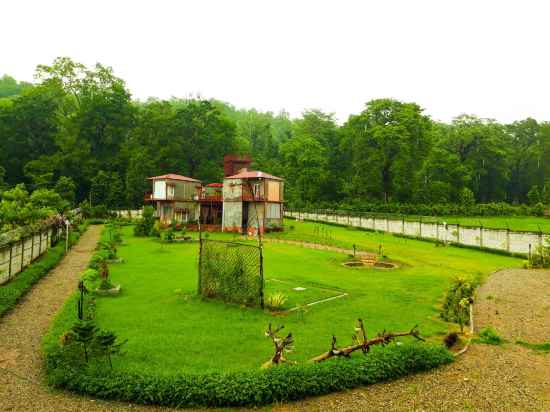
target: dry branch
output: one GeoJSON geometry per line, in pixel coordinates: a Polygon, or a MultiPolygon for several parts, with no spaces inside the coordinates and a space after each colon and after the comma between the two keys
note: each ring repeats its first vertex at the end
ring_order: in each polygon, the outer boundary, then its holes
{"type": "Polygon", "coordinates": [[[389,343],[398,337],[407,336],[412,336],[419,340],[424,341],[420,336],[417,325],[407,332],[395,333],[388,333],[385,330],[376,337],[370,340],[367,338],[367,334],[362,319],[358,319],[357,326],[355,329],[356,333],[352,337],[353,345],[339,349],[336,345],[336,337],[332,336],[331,348],[329,351],[311,359],[310,362],[316,363],[338,356],[349,357],[352,352],[360,350],[366,355],[369,351],[371,346],[380,344],[385,345],[389,343]]]}
{"type": "Polygon", "coordinates": [[[291,332],[285,338],[278,336],[278,332],[282,330],[285,326],[280,326],[273,331],[271,323],[270,323],[265,333],[266,336],[271,338],[273,342],[275,351],[274,356],[268,361],[263,364],[261,368],[269,368],[273,366],[281,363],[285,363],[289,362],[284,356],[286,352],[291,352],[293,349],[293,345],[294,341],[291,332]]]}

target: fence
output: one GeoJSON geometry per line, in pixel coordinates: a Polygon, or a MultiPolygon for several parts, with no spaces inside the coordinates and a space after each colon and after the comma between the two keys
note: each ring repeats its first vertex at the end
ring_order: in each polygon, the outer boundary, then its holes
{"type": "Polygon", "coordinates": [[[322,210],[308,212],[295,210],[285,210],[285,216],[295,218],[299,220],[307,220],[324,222],[415,237],[475,247],[498,250],[512,253],[525,254],[536,253],[546,242],[550,241],[550,235],[543,234],[542,232],[512,231],[508,229],[494,229],[456,224],[448,224],[444,222],[423,222],[419,220],[414,221],[373,215],[365,213],[349,214],[340,211],[322,210]]]}
{"type": "Polygon", "coordinates": [[[124,218],[134,219],[141,218],[142,216],[143,211],[142,209],[138,209],[136,210],[112,210],[112,214],[113,212],[117,217],[124,218]]]}
{"type": "Polygon", "coordinates": [[[199,257],[199,277],[198,284],[199,294],[205,297],[220,299],[224,301],[252,306],[259,306],[263,308],[264,302],[263,256],[261,247],[235,242],[229,242],[205,239],[201,239],[199,257]]]}
{"type": "Polygon", "coordinates": [[[7,242],[7,243],[0,245],[0,284],[6,283],[22,271],[37,258],[57,243],[60,237],[64,233],[63,229],[55,225],[50,225],[17,240],[7,242]]]}

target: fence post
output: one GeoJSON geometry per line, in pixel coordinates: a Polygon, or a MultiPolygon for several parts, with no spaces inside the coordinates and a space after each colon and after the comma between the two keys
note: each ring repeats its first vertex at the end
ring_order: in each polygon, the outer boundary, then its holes
{"type": "Polygon", "coordinates": [[[31,243],[31,255],[30,262],[32,262],[34,258],[34,239],[35,235],[34,231],[31,235],[32,242],[31,243]]]}
{"type": "Polygon", "coordinates": [[[12,269],[12,261],[13,247],[13,243],[10,243],[10,247],[9,262],[8,275],[8,279],[11,279],[12,269]]]}
{"type": "Polygon", "coordinates": [[[405,218],[406,217],[402,216],[402,233],[404,236],[405,232],[405,218]]]}
{"type": "Polygon", "coordinates": [[[25,242],[25,238],[22,238],[21,243],[21,267],[20,271],[22,272],[24,267],[24,260],[25,242]]]}
{"type": "Polygon", "coordinates": [[[263,310],[264,308],[264,284],[263,263],[263,247],[259,245],[260,261],[260,305],[263,310]]]}
{"type": "Polygon", "coordinates": [[[419,220],[419,237],[422,238],[422,215],[419,220]]]}
{"type": "Polygon", "coordinates": [[[198,284],[197,291],[198,295],[201,295],[201,288],[202,268],[202,264],[203,244],[203,240],[201,234],[201,232],[199,232],[199,252],[198,273],[198,284]]]}
{"type": "Polygon", "coordinates": [[[510,251],[510,230],[508,227],[506,230],[506,249],[509,254],[510,251]]]}
{"type": "Polygon", "coordinates": [[[483,225],[481,225],[480,228],[480,248],[483,248],[483,225]]]}
{"type": "Polygon", "coordinates": [[[461,224],[457,223],[457,244],[460,244],[460,225],[461,224]]]}

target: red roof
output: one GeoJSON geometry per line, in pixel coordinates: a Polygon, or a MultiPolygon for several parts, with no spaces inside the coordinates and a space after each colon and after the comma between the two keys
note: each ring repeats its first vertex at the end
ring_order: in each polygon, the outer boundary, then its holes
{"type": "Polygon", "coordinates": [[[223,183],[211,183],[206,186],[208,187],[223,187],[223,183]]]}
{"type": "Polygon", "coordinates": [[[153,177],[149,177],[148,180],[160,180],[164,179],[169,180],[175,180],[191,182],[196,182],[200,183],[200,181],[189,177],[175,174],[167,174],[153,177]]]}
{"type": "Polygon", "coordinates": [[[226,177],[226,179],[248,179],[261,178],[277,180],[284,180],[281,178],[264,172],[258,171],[243,171],[235,175],[226,177]]]}

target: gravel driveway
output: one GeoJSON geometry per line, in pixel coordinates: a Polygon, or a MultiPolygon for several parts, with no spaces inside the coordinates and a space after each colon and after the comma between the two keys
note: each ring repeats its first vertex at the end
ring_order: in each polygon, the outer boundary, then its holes
{"type": "Polygon", "coordinates": [[[478,291],[475,306],[476,331],[488,325],[493,325],[507,341],[503,346],[475,344],[454,363],[427,373],[411,376],[389,383],[372,385],[343,393],[333,394],[279,407],[277,411],[358,411],[362,410],[421,411],[550,411],[550,355],[530,350],[515,344],[516,340],[523,340],[532,343],[550,342],[550,271],[509,269],[494,273],[478,291]]]}
{"type": "MultiPolygon", "coordinates": [[[[550,342],[550,271],[505,270],[494,274],[478,292],[475,306],[477,329],[489,324],[494,325],[509,342],[503,346],[473,345],[468,352],[454,363],[431,372],[412,376],[389,383],[376,385],[288,404],[273,405],[267,409],[278,411],[355,411],[366,410],[429,411],[492,410],[515,411],[550,411],[550,354],[543,354],[518,346],[514,342],[519,339],[532,343],[550,342]]],[[[49,389],[42,382],[40,347],[42,338],[57,311],[75,288],[78,275],[86,266],[101,232],[101,226],[91,226],[78,243],[49,275],[36,284],[19,305],[0,321],[0,410],[8,411],[163,411],[168,409],[99,401],[49,389]]]]}

